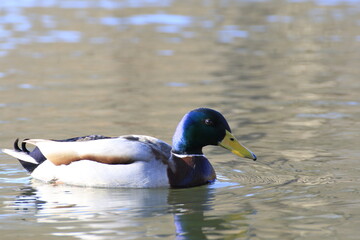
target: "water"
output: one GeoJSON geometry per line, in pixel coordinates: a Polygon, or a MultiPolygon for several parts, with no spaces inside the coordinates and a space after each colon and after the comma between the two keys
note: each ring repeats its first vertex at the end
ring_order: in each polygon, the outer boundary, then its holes
{"type": "Polygon", "coordinates": [[[1,239],[225,239],[358,239],[360,218],[359,151],[358,145],[360,108],[359,90],[360,8],[356,0],[222,1],[135,1],[91,0],[13,1],[0,1],[0,147],[10,147],[15,138],[52,138],[57,139],[90,134],[100,134],[113,136],[127,134],[147,134],[169,142],[177,123],[187,111],[202,106],[214,108],[222,112],[229,121],[235,135],[259,157],[257,162],[241,159],[218,147],[209,147],[205,150],[218,175],[218,181],[213,185],[181,190],[163,189],[97,189],[47,185],[32,181],[15,160],[0,153],[0,199],[1,239]]]}

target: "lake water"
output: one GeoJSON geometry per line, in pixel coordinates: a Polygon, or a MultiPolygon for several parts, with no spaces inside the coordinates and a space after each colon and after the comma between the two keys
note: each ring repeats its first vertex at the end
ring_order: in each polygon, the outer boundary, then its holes
{"type": "Polygon", "coordinates": [[[41,240],[64,239],[267,239],[359,239],[360,209],[360,151],[359,147],[360,125],[360,3],[355,0],[203,0],[199,1],[151,0],[57,0],[46,1],[26,0],[1,0],[0,5],[0,147],[10,148],[15,138],[47,138],[58,139],[91,134],[100,134],[114,136],[128,134],[146,134],[170,142],[177,123],[186,112],[197,107],[210,107],[218,110],[224,114],[237,137],[259,157],[257,162],[241,159],[219,147],[206,147],[205,152],[219,175],[217,182],[212,185],[180,190],[166,189],[98,189],[48,185],[32,181],[16,160],[0,153],[0,239],[34,239],[41,240]]]}

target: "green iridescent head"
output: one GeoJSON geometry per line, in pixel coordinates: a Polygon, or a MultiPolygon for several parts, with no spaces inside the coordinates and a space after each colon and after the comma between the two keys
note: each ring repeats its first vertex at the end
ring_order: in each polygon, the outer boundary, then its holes
{"type": "Polygon", "coordinates": [[[202,147],[209,145],[218,145],[223,147],[242,157],[250,158],[256,160],[256,156],[250,151],[240,144],[232,134],[228,123],[221,113],[208,108],[200,108],[191,111],[185,115],[177,126],[173,139],[173,147],[172,152],[180,154],[202,154],[202,147]]]}

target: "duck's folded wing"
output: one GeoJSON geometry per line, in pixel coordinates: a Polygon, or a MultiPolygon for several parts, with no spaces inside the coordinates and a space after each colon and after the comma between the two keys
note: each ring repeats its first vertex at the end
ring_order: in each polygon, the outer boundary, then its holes
{"type": "Polygon", "coordinates": [[[40,139],[29,139],[24,142],[37,146],[45,157],[50,161],[56,165],[69,164],[75,161],[84,160],[91,160],[107,164],[129,164],[138,161],[150,161],[154,153],[152,147],[143,142],[135,141],[129,141],[123,138],[112,138],[108,139],[102,139],[89,141],[75,142],[63,142],[40,139]]]}

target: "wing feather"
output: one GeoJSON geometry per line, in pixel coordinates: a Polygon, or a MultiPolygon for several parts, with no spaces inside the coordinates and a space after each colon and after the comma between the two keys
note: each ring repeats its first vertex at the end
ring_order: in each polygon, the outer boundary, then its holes
{"type": "MultiPolygon", "coordinates": [[[[138,161],[149,161],[159,157],[154,155],[154,143],[150,144],[149,141],[150,138],[146,138],[147,141],[135,141],[122,137],[117,138],[113,138],[93,140],[89,141],[71,142],[63,142],[40,139],[29,139],[24,142],[37,146],[43,155],[55,165],[67,165],[75,161],[84,160],[90,160],[107,164],[129,164],[138,161]]],[[[160,144],[166,144],[161,141],[154,138],[150,139],[156,143],[156,139],[160,144]]],[[[167,157],[170,153],[170,145],[168,148],[169,152],[164,153],[167,157]]],[[[143,137],[138,139],[142,139],[147,136],[141,136],[143,137]]],[[[163,152],[161,150],[159,148],[159,152],[163,152]]]]}
{"type": "Polygon", "coordinates": [[[49,160],[56,165],[69,164],[74,161],[80,160],[80,157],[78,152],[76,148],[72,144],[76,143],[74,142],[58,142],[50,140],[40,139],[29,139],[24,141],[25,142],[34,145],[39,148],[42,154],[49,160]]]}

